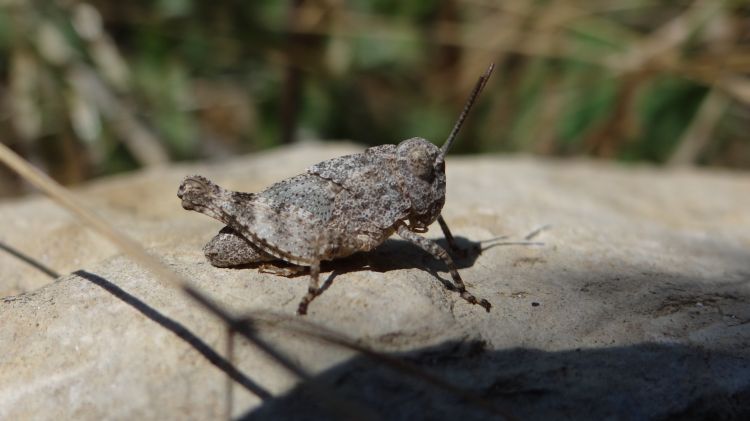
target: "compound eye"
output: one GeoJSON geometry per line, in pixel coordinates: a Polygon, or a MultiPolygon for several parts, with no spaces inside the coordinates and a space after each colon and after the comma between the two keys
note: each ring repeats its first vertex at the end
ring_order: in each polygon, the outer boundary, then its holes
{"type": "Polygon", "coordinates": [[[416,150],[411,152],[409,159],[412,172],[419,177],[424,179],[428,179],[432,178],[433,172],[433,163],[431,157],[423,153],[420,151],[416,150]]]}
{"type": "Polygon", "coordinates": [[[437,159],[434,165],[434,167],[437,172],[441,172],[444,173],[445,171],[445,163],[444,159],[440,158],[442,159],[437,159]]]}

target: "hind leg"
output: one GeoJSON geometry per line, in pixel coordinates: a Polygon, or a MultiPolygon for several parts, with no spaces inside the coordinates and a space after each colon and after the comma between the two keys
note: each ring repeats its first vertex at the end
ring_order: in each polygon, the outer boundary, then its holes
{"type": "Polygon", "coordinates": [[[259,265],[259,272],[272,274],[285,277],[293,277],[301,275],[308,272],[308,268],[303,266],[296,266],[280,260],[273,260],[275,261],[263,263],[259,265]]]}
{"type": "Polygon", "coordinates": [[[236,232],[232,228],[225,226],[219,233],[204,246],[203,250],[207,259],[213,266],[220,267],[229,267],[250,264],[269,262],[277,259],[265,253],[236,232]]]}
{"type": "Polygon", "coordinates": [[[259,264],[259,272],[268,273],[280,276],[291,277],[299,275],[307,271],[306,267],[291,265],[265,253],[241,236],[231,228],[225,226],[204,248],[204,252],[206,257],[213,266],[220,267],[230,267],[253,264],[259,264]]]}

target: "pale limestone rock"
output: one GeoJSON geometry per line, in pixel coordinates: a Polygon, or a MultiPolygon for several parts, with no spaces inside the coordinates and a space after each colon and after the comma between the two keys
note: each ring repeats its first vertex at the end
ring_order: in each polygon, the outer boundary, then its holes
{"type": "MultiPolygon", "coordinates": [[[[548,161],[519,157],[448,157],[448,194],[443,216],[465,246],[480,242],[483,253],[458,262],[462,276],[474,293],[494,303],[490,315],[444,288],[430,271],[449,281],[443,265],[395,237],[373,252],[328,265],[323,281],[336,272],[329,288],[310,305],[307,320],[324,324],[372,347],[402,356],[516,415],[519,419],[709,417],[739,418],[750,415],[750,174],[710,171],[667,172],[645,166],[629,167],[585,161],[548,161]],[[524,237],[541,227],[546,227],[527,242],[524,237]]],[[[0,419],[209,419],[223,416],[226,394],[224,373],[214,364],[225,356],[225,331],[221,323],[175,289],[164,285],[45,198],[29,198],[0,203],[0,296],[0,419]],[[56,280],[17,256],[62,275],[56,280]]],[[[177,165],[99,181],[74,191],[82,201],[227,308],[237,311],[270,310],[292,315],[307,286],[307,277],[283,278],[248,269],[218,269],[207,264],[200,249],[222,225],[203,215],[182,210],[175,191],[183,176],[200,172],[228,188],[252,192],[326,158],[362,150],[355,146],[304,144],[215,164],[177,165]]],[[[262,337],[303,365],[342,396],[387,419],[486,419],[491,415],[455,397],[372,364],[349,352],[280,331],[263,331],[262,337]]],[[[233,415],[266,419],[330,417],[326,404],[310,405],[309,390],[244,341],[237,341],[234,360],[245,385],[234,384],[233,415]]],[[[440,229],[436,226],[426,235],[439,239],[440,229]]]]}

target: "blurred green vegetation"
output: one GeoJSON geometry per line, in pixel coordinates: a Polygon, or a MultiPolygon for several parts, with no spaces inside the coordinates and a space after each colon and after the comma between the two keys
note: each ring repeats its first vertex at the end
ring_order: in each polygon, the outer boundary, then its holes
{"type": "MultiPolygon", "coordinates": [[[[750,1],[733,0],[657,1],[529,0],[413,0],[289,0],[285,1],[195,0],[122,1],[104,0],[0,0],[0,139],[63,182],[70,184],[96,176],[177,160],[227,157],[305,138],[350,140],[375,145],[421,135],[440,145],[451,128],[472,85],[490,61],[498,66],[456,145],[455,152],[523,152],[556,156],[587,156],[678,165],[704,165],[750,168],[750,1]]],[[[12,194],[20,189],[8,173],[0,173],[0,194],[12,194]]]]}

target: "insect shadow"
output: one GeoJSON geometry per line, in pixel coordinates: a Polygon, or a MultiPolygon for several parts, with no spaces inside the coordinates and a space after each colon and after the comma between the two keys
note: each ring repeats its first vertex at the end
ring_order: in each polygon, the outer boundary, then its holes
{"type": "MultiPolygon", "coordinates": [[[[319,295],[329,288],[337,276],[351,272],[372,271],[384,273],[397,270],[414,269],[424,270],[431,274],[449,290],[457,290],[451,281],[442,276],[440,272],[447,273],[448,269],[446,264],[423,250],[409,241],[394,238],[390,238],[373,250],[368,252],[362,252],[343,258],[323,262],[321,266],[321,272],[330,272],[316,295],[319,295]]],[[[474,241],[462,236],[455,236],[454,241],[456,247],[452,250],[446,238],[435,239],[437,244],[451,254],[457,269],[471,268],[482,253],[492,248],[500,246],[539,246],[545,243],[526,241],[511,241],[508,236],[500,236],[485,240],[474,241]]],[[[282,276],[289,277],[307,276],[308,270],[290,270],[282,276]]],[[[281,269],[294,269],[294,266],[282,261],[276,261],[272,264],[281,269]]],[[[263,266],[262,264],[250,264],[233,267],[237,269],[256,269],[263,266]]]]}

